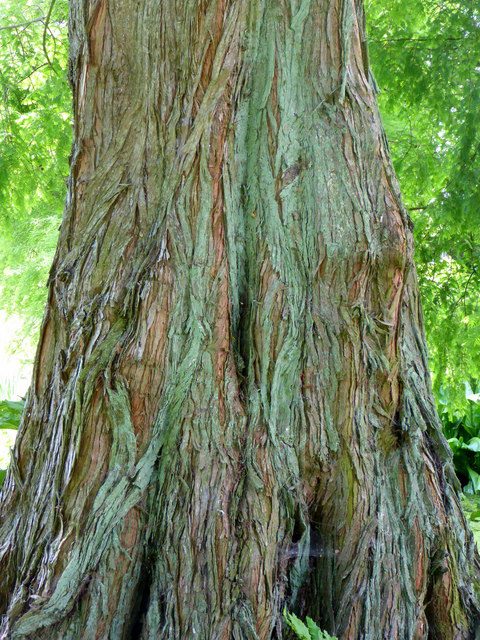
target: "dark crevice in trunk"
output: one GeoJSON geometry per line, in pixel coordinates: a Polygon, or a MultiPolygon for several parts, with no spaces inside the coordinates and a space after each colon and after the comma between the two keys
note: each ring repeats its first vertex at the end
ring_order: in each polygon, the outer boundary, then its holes
{"type": "Polygon", "coordinates": [[[292,536],[292,543],[289,550],[289,570],[286,574],[289,576],[286,600],[291,610],[302,619],[308,616],[315,620],[321,628],[332,631],[334,616],[331,606],[331,598],[324,595],[328,592],[328,584],[336,554],[321,522],[321,512],[319,508],[311,509],[307,512],[307,522],[299,505],[296,511],[292,536]],[[294,592],[291,585],[297,581],[301,574],[301,583],[294,592]],[[299,559],[303,565],[300,573],[299,569],[299,559]],[[309,542],[301,549],[306,538],[309,542]]]}
{"type": "Polygon", "coordinates": [[[146,557],[143,563],[141,574],[141,581],[138,585],[136,592],[137,599],[132,611],[132,624],[129,632],[126,637],[130,640],[137,640],[142,637],[143,628],[145,623],[146,616],[149,608],[152,591],[154,561],[153,557],[146,557]]]}
{"type": "Polygon", "coordinates": [[[402,417],[402,411],[401,407],[398,407],[394,415],[392,422],[392,431],[398,448],[405,444],[408,440],[409,435],[408,432],[408,428],[405,423],[402,417]]]}
{"type": "Polygon", "coordinates": [[[444,507],[447,513],[450,511],[450,502],[447,490],[446,489],[446,482],[444,465],[439,454],[438,446],[435,446],[435,439],[429,434],[425,432],[424,436],[427,450],[431,458],[436,470],[439,483],[440,484],[441,492],[440,496],[443,502],[444,507]]]}

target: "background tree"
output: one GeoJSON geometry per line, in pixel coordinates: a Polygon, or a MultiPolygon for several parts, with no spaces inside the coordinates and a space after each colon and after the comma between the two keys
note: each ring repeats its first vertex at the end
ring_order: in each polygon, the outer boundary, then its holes
{"type": "Polygon", "coordinates": [[[271,638],[282,635],[279,612],[285,602],[314,616],[339,637],[470,638],[478,619],[476,555],[459,506],[450,452],[442,436],[431,393],[412,253],[412,233],[387,153],[368,66],[362,5],[344,2],[154,2],[144,0],[134,8],[119,2],[72,3],[70,76],[74,91],[75,137],[67,205],[49,285],[49,298],[28,402],[2,498],[0,595],[4,612],[2,635],[15,638],[271,638]]]}

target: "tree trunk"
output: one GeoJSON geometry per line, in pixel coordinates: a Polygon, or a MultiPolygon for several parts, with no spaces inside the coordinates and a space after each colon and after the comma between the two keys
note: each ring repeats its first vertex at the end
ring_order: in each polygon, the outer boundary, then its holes
{"type": "Polygon", "coordinates": [[[458,486],[433,403],[412,252],[412,232],[392,168],[368,72],[362,2],[358,0],[71,0],[71,70],[76,128],[67,205],[49,285],[49,298],[25,414],[3,494],[0,557],[1,637],[42,639],[263,640],[285,637],[281,614],[284,606],[312,617],[342,640],[466,639],[473,636],[478,615],[478,558],[458,501],[458,486]]]}

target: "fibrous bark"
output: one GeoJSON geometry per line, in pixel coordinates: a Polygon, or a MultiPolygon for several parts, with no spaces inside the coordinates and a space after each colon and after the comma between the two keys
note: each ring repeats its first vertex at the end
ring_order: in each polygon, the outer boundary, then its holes
{"type": "Polygon", "coordinates": [[[476,593],[480,565],[460,507],[451,456],[441,432],[432,397],[412,251],[412,233],[392,169],[369,76],[362,3],[354,0],[71,0],[71,74],[74,95],[75,135],[67,204],[49,284],[49,298],[26,410],[2,499],[0,541],[0,595],[3,638],[265,640],[282,637],[282,607],[308,614],[341,639],[466,639],[473,636],[479,611],[476,593]]]}

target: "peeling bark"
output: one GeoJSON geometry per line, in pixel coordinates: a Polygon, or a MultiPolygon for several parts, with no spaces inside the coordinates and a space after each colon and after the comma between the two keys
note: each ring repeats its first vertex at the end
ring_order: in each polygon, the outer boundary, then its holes
{"type": "Polygon", "coordinates": [[[400,198],[369,77],[361,1],[347,0],[138,0],[71,0],[71,80],[74,94],[75,136],[66,209],[49,284],[49,298],[26,410],[1,502],[0,567],[1,638],[21,639],[266,640],[282,637],[282,606],[310,615],[343,640],[467,639],[473,637],[478,617],[478,556],[458,502],[458,485],[433,402],[413,258],[411,225],[400,198]]]}

